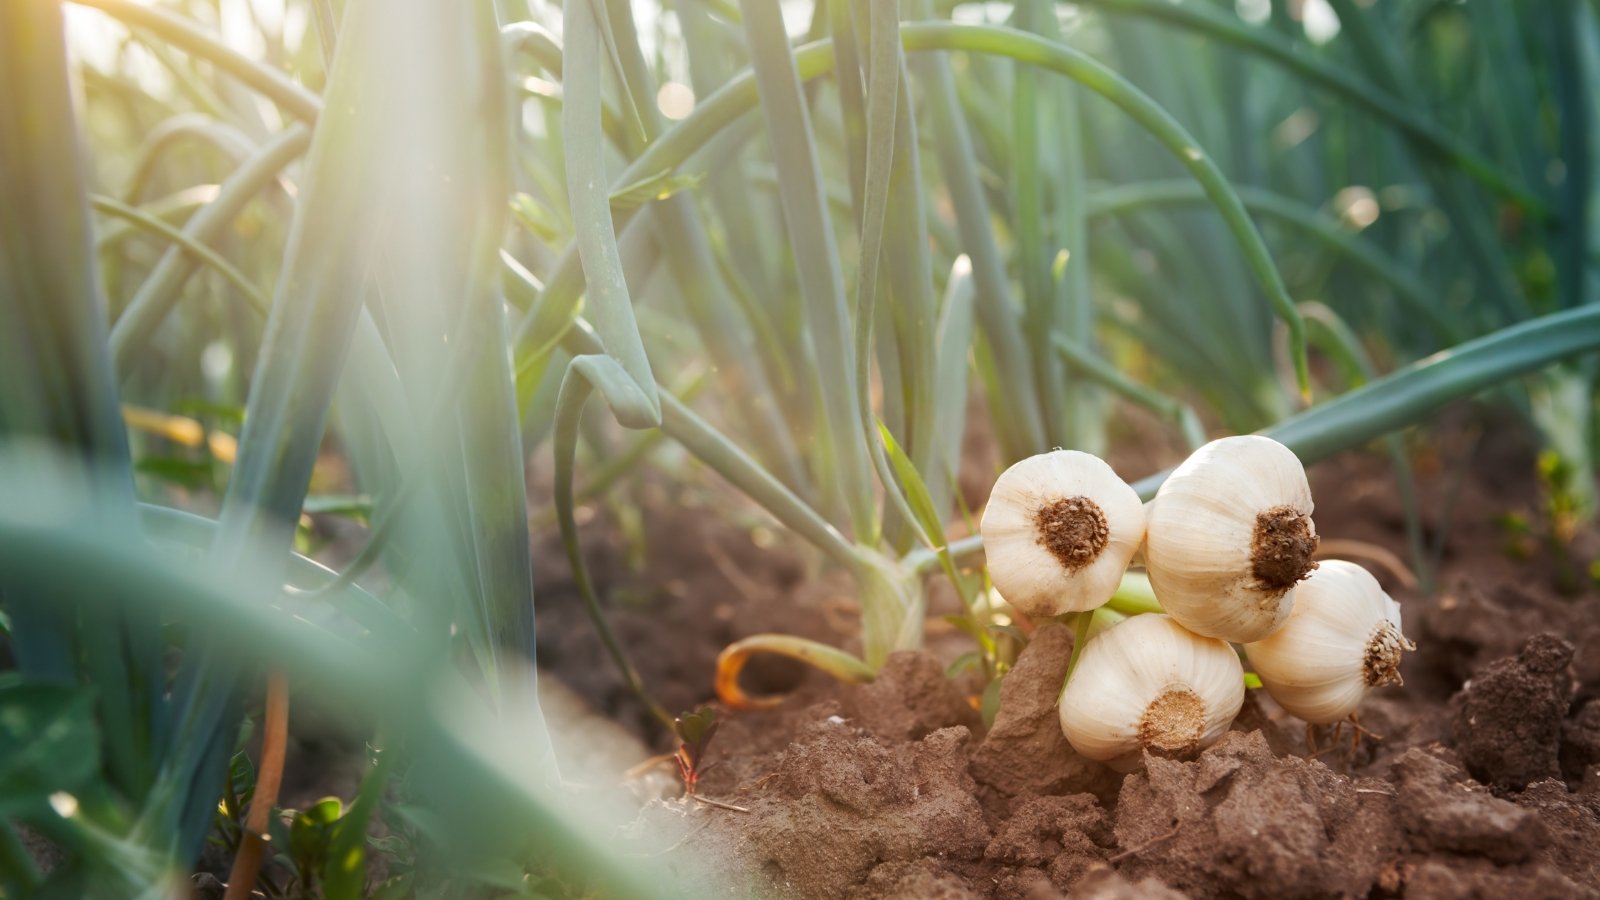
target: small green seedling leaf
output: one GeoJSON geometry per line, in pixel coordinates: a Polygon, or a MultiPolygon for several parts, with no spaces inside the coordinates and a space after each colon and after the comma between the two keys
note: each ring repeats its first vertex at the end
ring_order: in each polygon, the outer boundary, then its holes
{"type": "Polygon", "coordinates": [[[697,787],[706,748],[720,725],[716,709],[703,705],[693,712],[678,716],[675,720],[675,730],[682,743],[674,755],[687,794],[693,794],[697,787]]]}
{"type": "Polygon", "coordinates": [[[611,192],[608,198],[613,215],[630,211],[653,201],[666,199],[677,193],[697,187],[705,177],[701,174],[679,174],[669,171],[647,177],[611,192]]]}
{"type": "Polygon", "coordinates": [[[369,520],[373,507],[372,498],[364,493],[355,495],[324,495],[308,496],[303,503],[302,510],[306,514],[339,516],[365,522],[369,520]]]}
{"type": "Polygon", "coordinates": [[[1000,689],[1003,678],[995,677],[986,687],[980,703],[980,712],[986,729],[992,727],[1000,707],[1000,689]]]}
{"type": "MultiPolygon", "coordinates": [[[[879,422],[879,432],[895,474],[905,491],[907,500],[925,536],[937,548],[943,548],[945,543],[942,519],[935,508],[926,484],[913,463],[884,424],[879,422]]],[[[951,572],[952,582],[957,577],[951,572]]]]}
{"type": "Polygon", "coordinates": [[[968,651],[955,658],[947,667],[945,671],[945,677],[952,678],[970,670],[978,670],[981,658],[977,651],[968,651]]]}
{"type": "Polygon", "coordinates": [[[375,764],[365,774],[357,795],[346,814],[333,826],[328,846],[328,855],[323,872],[324,897],[328,900],[359,900],[364,891],[367,878],[366,852],[366,834],[369,823],[388,784],[396,756],[393,751],[377,751],[375,764]]]}
{"type": "Polygon", "coordinates": [[[535,236],[546,242],[555,243],[561,241],[564,230],[561,224],[555,220],[555,216],[531,196],[525,193],[518,193],[511,200],[511,210],[515,221],[535,236]]]}
{"type": "Polygon", "coordinates": [[[145,457],[136,463],[135,468],[137,472],[153,477],[163,482],[191,489],[200,489],[210,485],[212,477],[212,464],[206,460],[194,460],[168,456],[145,457]]]}
{"type": "Polygon", "coordinates": [[[241,750],[230,757],[228,791],[221,804],[219,812],[230,821],[236,823],[241,822],[253,796],[256,776],[253,764],[247,753],[241,750]]]}
{"type": "Polygon", "coordinates": [[[31,681],[16,673],[0,677],[0,814],[19,811],[45,803],[52,793],[74,791],[93,778],[100,767],[99,742],[94,716],[93,695],[87,688],[31,681]]]}
{"type": "Polygon", "coordinates": [[[326,797],[304,810],[299,811],[293,816],[289,829],[288,844],[289,854],[303,879],[321,871],[323,862],[326,857],[333,827],[343,813],[343,803],[338,797],[326,797]]]}
{"type": "Polygon", "coordinates": [[[1262,689],[1263,683],[1258,675],[1253,672],[1245,672],[1243,678],[1246,689],[1262,689]]]}

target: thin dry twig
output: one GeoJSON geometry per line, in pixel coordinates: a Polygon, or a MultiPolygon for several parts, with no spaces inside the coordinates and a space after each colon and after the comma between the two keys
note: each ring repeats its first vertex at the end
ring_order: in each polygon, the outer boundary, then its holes
{"type": "Polygon", "coordinates": [[[1325,538],[1320,540],[1317,552],[1318,558],[1343,558],[1350,557],[1368,560],[1388,571],[1405,589],[1414,590],[1418,585],[1418,578],[1399,556],[1384,547],[1364,541],[1349,539],[1325,538]]]}
{"type": "Polygon", "coordinates": [[[1171,830],[1114,856],[1106,861],[1110,864],[1115,864],[1123,860],[1142,853],[1176,836],[1180,830],[1178,826],[1174,826],[1171,830]]]}
{"type": "Polygon", "coordinates": [[[735,812],[748,813],[751,809],[716,800],[697,794],[689,794],[688,796],[700,803],[719,808],[735,812]]]}
{"type": "Polygon", "coordinates": [[[622,778],[624,782],[634,780],[641,777],[656,768],[672,763],[675,758],[675,753],[666,753],[650,757],[631,767],[623,773],[622,778]]]}
{"type": "Polygon", "coordinates": [[[768,597],[772,592],[767,586],[745,574],[729,556],[727,551],[716,540],[706,541],[705,547],[708,557],[714,566],[723,577],[748,599],[756,599],[768,597]]]}
{"type": "Polygon", "coordinates": [[[229,878],[224,900],[247,900],[255,888],[268,835],[268,822],[277,800],[282,780],[287,737],[289,700],[287,680],[282,672],[274,669],[268,673],[261,761],[253,798],[247,814],[243,836],[229,878]]]}

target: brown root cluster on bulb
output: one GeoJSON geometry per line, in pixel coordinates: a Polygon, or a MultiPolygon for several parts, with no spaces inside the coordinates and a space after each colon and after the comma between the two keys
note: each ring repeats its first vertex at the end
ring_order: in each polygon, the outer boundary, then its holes
{"type": "Polygon", "coordinates": [[[1256,515],[1250,560],[1251,574],[1260,590],[1279,596],[1287,592],[1318,566],[1315,557],[1319,539],[1312,527],[1310,517],[1290,506],[1282,505],[1262,511],[1256,515]]]}
{"type": "Polygon", "coordinates": [[[1377,687],[1389,685],[1404,685],[1400,671],[1400,665],[1404,652],[1417,649],[1415,643],[1405,637],[1392,622],[1382,621],[1374,631],[1365,649],[1362,670],[1364,683],[1369,687],[1377,687]]]}
{"type": "Polygon", "coordinates": [[[1068,572],[1075,573],[1096,560],[1109,542],[1110,532],[1108,521],[1101,507],[1088,497],[1076,496],[1058,499],[1040,508],[1034,516],[1039,542],[1068,572]]]}
{"type": "Polygon", "coordinates": [[[1195,691],[1186,687],[1168,689],[1150,703],[1139,723],[1139,741],[1144,748],[1158,754],[1177,756],[1187,754],[1197,749],[1205,730],[1205,702],[1195,691]]]}

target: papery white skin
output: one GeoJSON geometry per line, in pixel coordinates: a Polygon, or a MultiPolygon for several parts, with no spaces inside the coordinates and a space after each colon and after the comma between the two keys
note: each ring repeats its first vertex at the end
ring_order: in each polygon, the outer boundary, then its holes
{"type": "Polygon", "coordinates": [[[1018,461],[1002,474],[994,486],[980,525],[991,580],[996,590],[1010,604],[1028,616],[1045,617],[1097,608],[1110,600],[1144,535],[1144,510],[1136,492],[1100,458],[1079,451],[1057,450],[1018,461]],[[1040,542],[1036,521],[1038,511],[1059,500],[1083,496],[1097,505],[1106,519],[1108,541],[1097,558],[1076,571],[1070,571],[1040,542]]]}
{"type": "Polygon", "coordinates": [[[1148,574],[1163,608],[1188,629],[1202,635],[1238,642],[1260,640],[1285,622],[1296,599],[1293,587],[1280,595],[1258,589],[1250,565],[1257,513],[1285,505],[1309,517],[1313,507],[1308,481],[1299,459],[1286,446],[1263,436],[1245,435],[1219,439],[1201,447],[1169,476],[1147,508],[1147,530],[1143,556],[1148,574]]]}
{"type": "Polygon", "coordinates": [[[1102,762],[1123,773],[1137,770],[1144,763],[1139,729],[1148,706],[1168,691],[1188,688],[1204,703],[1204,727],[1194,749],[1202,749],[1222,738],[1244,702],[1243,668],[1234,650],[1225,642],[1190,633],[1167,615],[1143,614],[1131,618],[1088,640],[1060,699],[1059,716],[1064,735],[1079,754],[1102,762]]]}
{"type": "Polygon", "coordinates": [[[1299,585],[1294,609],[1284,627],[1263,640],[1244,646],[1252,666],[1273,699],[1285,710],[1311,724],[1332,724],[1356,712],[1370,687],[1366,683],[1364,666],[1369,642],[1386,621],[1399,633],[1401,626],[1401,606],[1384,592],[1376,578],[1358,564],[1341,560],[1327,560],[1299,585]]]}

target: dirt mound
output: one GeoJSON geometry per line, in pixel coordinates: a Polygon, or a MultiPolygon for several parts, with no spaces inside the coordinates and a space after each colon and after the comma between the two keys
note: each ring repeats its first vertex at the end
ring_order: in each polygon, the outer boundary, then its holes
{"type": "Polygon", "coordinates": [[[1145,770],[1122,778],[1070,754],[1055,723],[1054,700],[1072,643],[1064,628],[1044,626],[1004,683],[1001,713],[989,735],[974,745],[970,707],[926,654],[898,654],[874,686],[833,691],[837,699],[789,706],[764,722],[788,735],[788,745],[765,753],[724,796],[750,812],[702,811],[700,825],[683,839],[689,857],[732,861],[715,882],[722,891],[734,883],[763,896],[1013,898],[1161,896],[1163,890],[1190,897],[1483,896],[1600,896],[1600,779],[1574,792],[1559,777],[1562,748],[1573,759],[1592,750],[1592,703],[1568,719],[1570,645],[1545,635],[1528,640],[1519,654],[1482,666],[1455,701],[1458,749],[1435,743],[1402,750],[1379,774],[1348,773],[1350,754],[1331,754],[1329,763],[1289,752],[1288,730],[1257,708],[1216,745],[1188,762],[1147,756],[1145,770]],[[960,724],[935,728],[942,716],[960,724]]]}
{"type": "Polygon", "coordinates": [[[1038,629],[1009,674],[1002,680],[1000,708],[992,727],[974,755],[971,774],[980,783],[1005,798],[1021,795],[1091,792],[1108,800],[1114,797],[1118,778],[1109,768],[1078,755],[1062,735],[1056,701],[1064,683],[1072,648],[1072,632],[1060,624],[1048,624],[1038,629]]]}
{"type": "Polygon", "coordinates": [[[1519,790],[1536,780],[1561,777],[1559,758],[1563,726],[1572,699],[1573,681],[1567,670],[1573,658],[1573,646],[1547,633],[1531,638],[1515,657],[1497,660],[1479,670],[1456,698],[1452,729],[1456,746],[1469,771],[1478,780],[1503,790],[1519,790]]]}
{"type": "MultiPolygon", "coordinates": [[[[1144,771],[1124,777],[1074,754],[1060,732],[1056,703],[1072,651],[1069,628],[1041,625],[1001,684],[999,713],[985,734],[969,700],[976,687],[943,674],[951,657],[930,627],[931,652],[895,654],[871,685],[847,686],[780,668],[750,673],[753,692],[798,688],[777,710],[726,716],[710,753],[701,791],[744,812],[680,800],[657,801],[621,836],[643,853],[668,856],[701,896],[810,898],[1309,897],[1600,897],[1600,598],[1564,596],[1548,579],[1548,559],[1508,557],[1495,516],[1532,496],[1529,484],[1507,484],[1508,462],[1466,480],[1453,517],[1423,521],[1430,538],[1443,537],[1442,589],[1430,595],[1404,587],[1389,570],[1377,574],[1403,606],[1407,631],[1422,648],[1404,661],[1405,686],[1376,690],[1363,705],[1360,741],[1322,729],[1313,737],[1260,691],[1251,691],[1231,733],[1192,760],[1148,759],[1144,771]]],[[[622,635],[653,685],[672,683],[675,707],[706,699],[714,653],[726,640],[756,631],[792,631],[847,646],[855,612],[836,603],[842,587],[803,577],[799,561],[761,569],[748,541],[732,530],[672,522],[664,552],[699,574],[655,583],[683,618],[615,609],[622,635]],[[707,565],[706,555],[737,561],[707,565]]],[[[1402,523],[1382,461],[1354,456],[1316,472],[1319,533],[1399,548],[1402,523]]],[[[588,690],[621,719],[635,718],[638,709],[603,665],[559,588],[541,596],[541,648],[580,667],[588,690]]],[[[1441,493],[1459,479],[1441,470],[1422,480],[1423,509],[1444,509],[1441,493]]],[[[621,552],[596,539],[594,559],[621,552]]]]}

